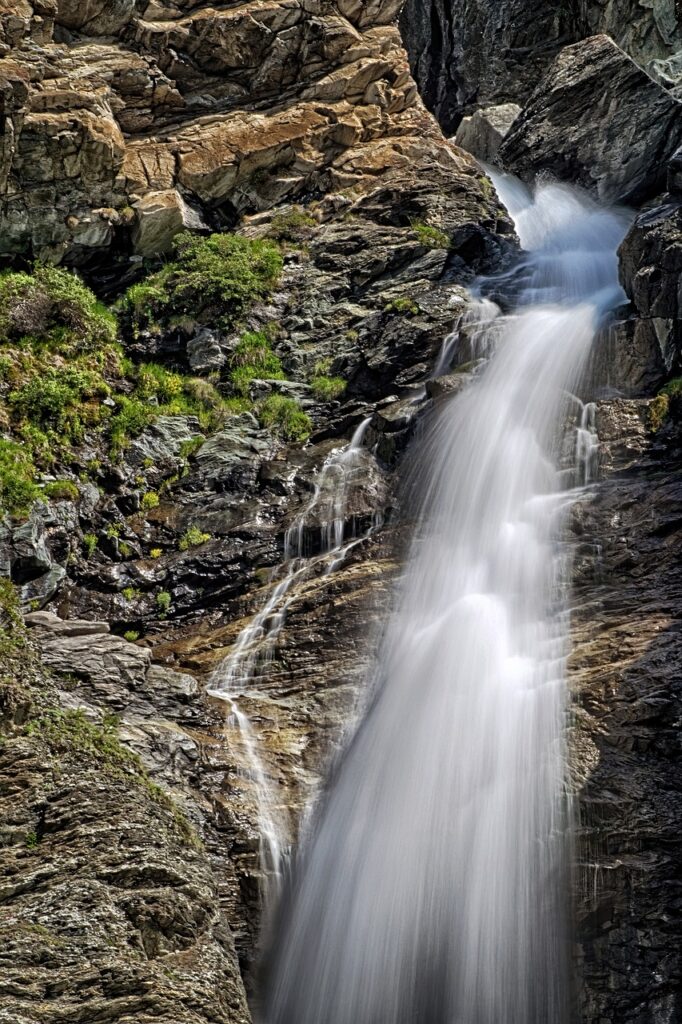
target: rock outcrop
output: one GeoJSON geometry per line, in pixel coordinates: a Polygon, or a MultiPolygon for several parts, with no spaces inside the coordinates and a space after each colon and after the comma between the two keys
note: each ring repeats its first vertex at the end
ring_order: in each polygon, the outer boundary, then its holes
{"type": "Polygon", "coordinates": [[[682,105],[640,69],[608,36],[600,35],[564,48],[548,69],[506,137],[497,155],[502,166],[528,180],[544,173],[578,184],[594,192],[602,201],[636,203],[656,194],[666,183],[668,163],[682,140],[682,105]]]}
{"type": "Polygon", "coordinates": [[[24,3],[19,13],[4,15],[4,54],[0,62],[0,87],[4,132],[0,171],[0,255],[27,254],[55,262],[94,266],[100,254],[119,255],[124,264],[132,252],[144,256],[167,249],[174,234],[184,227],[231,227],[243,213],[254,213],[300,195],[352,188],[367,189],[391,168],[437,159],[443,142],[421,105],[394,22],[399,0],[382,0],[364,6],[351,0],[271,1],[218,8],[199,5],[24,3]]]}

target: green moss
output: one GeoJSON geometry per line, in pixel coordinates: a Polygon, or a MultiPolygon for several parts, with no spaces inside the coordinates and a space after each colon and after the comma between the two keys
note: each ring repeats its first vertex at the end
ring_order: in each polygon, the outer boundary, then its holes
{"type": "Polygon", "coordinates": [[[146,511],[158,507],[160,500],[158,493],[153,491],[149,491],[144,494],[141,500],[141,508],[146,511]]]}
{"type": "Polygon", "coordinates": [[[316,375],[311,378],[310,382],[313,392],[317,398],[323,401],[330,401],[339,397],[345,392],[347,385],[345,381],[339,377],[331,377],[324,375],[316,375]]]}
{"type": "Polygon", "coordinates": [[[170,593],[166,591],[161,591],[156,596],[156,602],[157,606],[164,615],[167,613],[170,607],[172,598],[170,593]]]}
{"type": "Polygon", "coordinates": [[[162,549],[158,548],[153,548],[150,552],[150,557],[154,560],[158,560],[163,554],[162,549]]]}
{"type": "Polygon", "coordinates": [[[133,643],[137,641],[140,636],[139,632],[132,630],[128,630],[123,634],[126,641],[133,643]]]}
{"type": "Polygon", "coordinates": [[[312,428],[312,421],[295,400],[281,395],[272,395],[267,398],[258,409],[258,415],[261,425],[271,430],[273,434],[287,440],[303,442],[309,438],[312,428]]]}
{"type": "Polygon", "coordinates": [[[184,551],[202,545],[211,539],[211,534],[202,532],[197,526],[192,526],[184,533],[179,542],[179,550],[184,551]]]}
{"type": "Polygon", "coordinates": [[[120,720],[114,715],[105,715],[100,725],[89,721],[82,709],[69,710],[53,709],[28,723],[25,729],[25,735],[41,739],[55,755],[76,759],[79,763],[92,762],[101,770],[115,778],[123,778],[142,788],[154,802],[171,813],[175,826],[184,840],[194,846],[199,846],[200,842],[187,820],[169,795],[151,780],[139,757],[121,744],[118,733],[120,720]]]}
{"type": "Polygon", "coordinates": [[[74,502],[78,500],[80,496],[79,490],[76,484],[70,480],[58,480],[56,481],[47,483],[44,488],[44,494],[49,498],[55,500],[66,500],[74,502]]]}
{"type": "Polygon", "coordinates": [[[655,433],[679,410],[682,397],[682,377],[677,377],[667,383],[649,405],[649,426],[655,433]]]}
{"type": "Polygon", "coordinates": [[[441,250],[446,250],[450,248],[451,244],[449,236],[443,231],[437,228],[422,222],[413,222],[411,226],[413,231],[417,234],[420,244],[426,248],[441,250]]]}
{"type": "Polygon", "coordinates": [[[30,454],[24,447],[10,440],[0,439],[0,510],[14,516],[24,516],[28,513],[34,501],[40,497],[40,490],[35,482],[36,468],[30,454]]]}
{"type": "Polygon", "coordinates": [[[126,601],[131,602],[138,599],[142,596],[141,592],[137,589],[131,586],[128,586],[121,591],[122,596],[126,601]]]}
{"type": "Polygon", "coordinates": [[[396,313],[402,315],[415,315],[419,313],[420,308],[416,300],[409,296],[402,296],[394,299],[387,303],[383,310],[387,313],[396,313]]]}
{"type": "Polygon", "coordinates": [[[21,612],[21,606],[19,594],[16,588],[9,578],[0,576],[0,655],[11,655],[25,646],[26,640],[24,621],[21,612]]]}
{"type": "Polygon", "coordinates": [[[267,296],[281,274],[282,256],[278,246],[271,241],[247,239],[234,234],[216,234],[204,238],[185,233],[177,237],[175,260],[147,280],[130,288],[120,303],[124,318],[134,335],[141,330],[170,324],[170,320],[185,316],[204,318],[223,330],[232,327],[255,301],[267,296]]]}

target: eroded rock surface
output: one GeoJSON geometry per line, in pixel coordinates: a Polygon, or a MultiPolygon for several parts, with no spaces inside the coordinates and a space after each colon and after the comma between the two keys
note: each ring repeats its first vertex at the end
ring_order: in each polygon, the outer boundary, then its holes
{"type": "Polygon", "coordinates": [[[502,166],[528,180],[544,172],[588,188],[603,201],[637,203],[655,194],[665,185],[668,163],[682,139],[682,104],[654,82],[608,36],[600,35],[564,48],[549,68],[503,142],[498,155],[502,166]]]}

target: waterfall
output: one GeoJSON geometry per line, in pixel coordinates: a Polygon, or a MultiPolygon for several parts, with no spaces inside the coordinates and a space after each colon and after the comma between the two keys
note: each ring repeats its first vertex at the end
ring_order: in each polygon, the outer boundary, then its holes
{"type": "Polygon", "coordinates": [[[624,213],[603,210],[567,186],[543,185],[532,198],[515,180],[497,176],[495,183],[516,224],[526,255],[497,291],[515,289],[514,312],[503,314],[490,299],[481,298],[474,319],[474,355],[486,359],[471,384],[444,406],[420,452],[416,491],[421,495],[418,522],[391,621],[387,624],[364,718],[328,786],[282,902],[268,960],[265,1018],[269,1024],[563,1024],[570,1019],[570,940],[567,916],[565,685],[566,619],[559,596],[565,591],[567,566],[559,535],[574,487],[588,481],[593,468],[593,410],[574,397],[595,331],[605,312],[624,299],[618,283],[616,249],[627,228],[624,213]]]}
{"type": "Polygon", "coordinates": [[[285,534],[282,577],[272,588],[269,597],[241,631],[229,655],[213,673],[207,688],[208,694],[226,702],[230,710],[226,724],[239,732],[246,767],[253,783],[259,835],[259,861],[263,876],[262,895],[266,904],[271,904],[279,891],[290,835],[290,826],[284,800],[262,757],[260,743],[251,721],[241,705],[242,698],[259,697],[253,691],[266,679],[297,583],[317,570],[329,575],[342,566],[353,548],[364,540],[381,522],[376,516],[368,529],[356,537],[353,525],[350,539],[346,538],[349,499],[363,468],[363,444],[371,418],[367,417],[357,427],[349,443],[330,452],[319,473],[312,497],[285,534]],[[307,550],[306,536],[311,527],[319,531],[319,553],[310,556],[307,550]]]}

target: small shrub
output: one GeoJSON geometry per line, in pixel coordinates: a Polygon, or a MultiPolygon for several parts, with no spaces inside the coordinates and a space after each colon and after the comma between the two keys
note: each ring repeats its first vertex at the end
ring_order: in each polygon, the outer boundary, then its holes
{"type": "Polygon", "coordinates": [[[420,308],[417,302],[412,298],[408,296],[403,296],[391,300],[384,308],[385,313],[395,313],[403,315],[415,315],[419,313],[420,308]]]}
{"type": "Polygon", "coordinates": [[[157,324],[169,324],[171,320],[188,315],[193,317],[202,316],[224,330],[232,326],[255,301],[266,296],[278,280],[283,264],[281,252],[273,241],[248,239],[234,234],[215,234],[204,238],[184,232],[175,241],[176,259],[147,280],[130,288],[120,303],[134,333],[157,324]]]}
{"type": "Polygon", "coordinates": [[[65,345],[80,351],[95,351],[114,343],[117,332],[116,317],[100,303],[92,291],[73,273],[67,270],[36,263],[32,274],[10,272],[0,273],[0,339],[6,341],[18,340],[27,336],[39,337],[43,345],[61,348],[65,345]]]}
{"type": "Polygon", "coordinates": [[[86,533],[83,537],[83,542],[85,546],[88,558],[91,558],[98,545],[98,539],[96,535],[92,533],[86,533]]]}
{"type": "Polygon", "coordinates": [[[268,233],[270,237],[282,241],[297,242],[309,237],[314,229],[318,228],[318,222],[300,206],[294,206],[291,210],[273,215],[268,233]]]}
{"type": "Polygon", "coordinates": [[[170,593],[166,591],[160,591],[156,597],[156,604],[160,611],[165,615],[168,611],[170,607],[172,598],[170,593]]]}
{"type": "Polygon", "coordinates": [[[137,589],[131,586],[128,586],[121,591],[122,596],[127,602],[131,602],[141,597],[141,592],[137,589]]]}
{"type": "Polygon", "coordinates": [[[312,422],[309,416],[303,411],[295,400],[281,395],[271,395],[263,402],[258,411],[258,415],[261,425],[271,430],[273,434],[287,440],[303,442],[309,438],[312,428],[312,422]]]}
{"type": "Polygon", "coordinates": [[[141,508],[146,511],[151,510],[159,506],[160,500],[158,493],[154,491],[149,491],[144,494],[141,500],[141,508]]]}
{"type": "Polygon", "coordinates": [[[331,377],[323,375],[316,375],[311,378],[310,384],[314,394],[317,398],[323,401],[331,401],[341,396],[345,391],[347,386],[345,381],[339,377],[331,377]]]}
{"type": "Polygon", "coordinates": [[[138,631],[132,630],[127,630],[123,635],[125,640],[131,643],[135,642],[139,639],[140,635],[138,631]]]}
{"type": "Polygon", "coordinates": [[[417,234],[420,244],[426,248],[432,249],[445,250],[449,249],[451,246],[450,238],[444,231],[421,222],[416,222],[412,224],[412,230],[417,234]]]}
{"type": "Polygon", "coordinates": [[[191,526],[184,534],[179,541],[179,550],[184,551],[202,545],[211,539],[211,535],[203,532],[195,526],[191,526]]]}
{"type": "Polygon", "coordinates": [[[35,831],[31,831],[26,834],[25,840],[25,844],[28,849],[34,849],[38,847],[39,841],[38,835],[35,831]]]}
{"type": "Polygon", "coordinates": [[[66,500],[74,502],[78,500],[80,495],[77,485],[73,481],[67,480],[60,480],[47,483],[44,488],[44,494],[49,498],[55,500],[66,500]]]}

